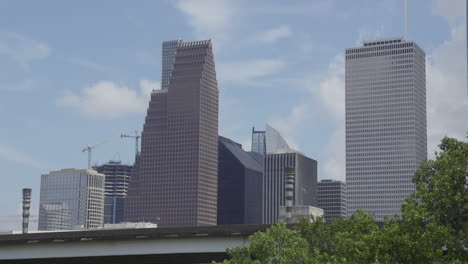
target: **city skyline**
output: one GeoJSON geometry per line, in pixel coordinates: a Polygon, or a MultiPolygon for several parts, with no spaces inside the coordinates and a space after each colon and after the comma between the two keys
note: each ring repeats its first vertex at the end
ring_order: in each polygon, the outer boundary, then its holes
{"type": "MultiPolygon", "coordinates": [[[[21,187],[33,187],[32,214],[37,214],[39,175],[54,169],[69,167],[86,168],[86,155],[80,152],[83,146],[111,137],[113,141],[93,151],[93,162],[109,160],[119,151],[123,161],[133,162],[134,153],[132,143],[115,140],[122,133],[141,129],[148,91],[159,88],[160,76],[160,43],[164,40],[181,38],[195,41],[201,37],[212,38],[215,45],[215,56],[219,58],[221,103],[220,119],[220,134],[249,146],[250,128],[269,122],[283,134],[291,145],[319,161],[319,178],[344,179],[344,125],[341,108],[344,103],[343,60],[344,48],[360,44],[362,40],[401,36],[401,27],[390,22],[401,17],[400,1],[384,1],[386,4],[361,1],[353,5],[365,6],[379,14],[372,14],[365,8],[361,12],[341,1],[320,1],[321,5],[300,3],[281,10],[277,2],[269,8],[262,8],[262,3],[248,9],[264,17],[279,16],[279,20],[270,20],[243,33],[245,37],[236,39],[236,48],[232,48],[234,39],[242,23],[218,23],[234,18],[239,10],[248,6],[245,2],[219,1],[216,7],[227,14],[227,20],[214,15],[207,20],[202,19],[203,4],[198,8],[188,1],[172,1],[160,5],[162,11],[176,17],[170,29],[160,29],[148,15],[136,16],[141,10],[126,8],[120,3],[115,4],[126,23],[140,29],[131,34],[127,26],[123,32],[131,37],[151,44],[139,46],[124,41],[119,44],[120,35],[102,29],[112,29],[114,25],[96,23],[96,31],[90,30],[89,35],[79,31],[84,26],[72,23],[83,18],[71,16],[68,21],[76,37],[88,36],[93,38],[84,42],[81,50],[65,39],[77,40],[58,25],[47,30],[42,27],[63,16],[57,14],[38,24],[41,28],[23,23],[5,13],[0,36],[0,56],[5,59],[0,66],[9,75],[1,81],[0,121],[8,125],[0,136],[0,163],[11,178],[1,191],[5,197],[18,197],[16,205],[11,199],[3,199],[0,215],[15,215],[20,207],[21,187]],[[335,15],[325,29],[301,27],[301,22],[328,21],[332,10],[335,15]],[[113,97],[123,101],[120,107],[109,103],[113,97]],[[64,64],[70,65],[61,71],[54,67],[64,64]],[[63,39],[54,37],[55,31],[64,34],[63,39]],[[139,62],[127,63],[131,56],[139,62]],[[106,93],[109,100],[102,99],[102,93],[106,93]],[[114,46],[103,40],[116,41],[114,46]],[[247,50],[246,58],[238,55],[247,50]],[[363,20],[355,17],[362,12],[363,20]],[[115,53],[129,49],[130,53],[115,53]],[[136,69],[129,71],[125,64],[136,69]],[[320,9],[326,15],[317,15],[320,9]],[[334,36],[333,31],[341,33],[334,36]]],[[[450,51],[464,49],[465,33],[463,19],[465,8],[444,5],[443,1],[410,1],[409,6],[409,39],[418,41],[428,55],[430,74],[428,78],[428,152],[430,158],[438,140],[446,133],[450,136],[463,137],[467,129],[459,120],[466,114],[465,77],[465,60],[450,51]],[[425,33],[424,27],[431,27],[431,33],[425,33]]],[[[0,9],[18,12],[24,3],[17,3],[0,9]]],[[[92,10],[88,15],[90,21],[101,19],[92,10]]],[[[0,229],[8,228],[9,224],[0,224],[0,229]]]]}

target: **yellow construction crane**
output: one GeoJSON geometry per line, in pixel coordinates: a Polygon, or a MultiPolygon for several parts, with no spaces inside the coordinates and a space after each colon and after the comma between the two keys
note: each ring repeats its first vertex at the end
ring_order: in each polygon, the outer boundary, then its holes
{"type": "Polygon", "coordinates": [[[99,146],[108,142],[109,142],[109,140],[105,140],[101,142],[93,145],[89,145],[82,150],[82,152],[88,151],[88,169],[91,169],[91,150],[97,147],[98,146],[99,146]]]}
{"type": "Polygon", "coordinates": [[[121,134],[121,138],[135,138],[135,156],[136,154],[136,157],[139,152],[138,150],[139,140],[141,137],[138,132],[139,131],[135,131],[135,135],[133,136],[131,135],[121,134]]]}

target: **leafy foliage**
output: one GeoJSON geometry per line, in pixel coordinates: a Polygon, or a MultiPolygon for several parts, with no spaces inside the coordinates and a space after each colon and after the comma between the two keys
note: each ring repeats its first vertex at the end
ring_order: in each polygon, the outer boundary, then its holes
{"type": "Polygon", "coordinates": [[[402,215],[389,218],[380,226],[375,223],[373,215],[360,210],[351,219],[336,219],[331,223],[325,223],[322,218],[314,222],[303,221],[291,230],[283,223],[273,226],[264,233],[258,232],[250,237],[250,244],[227,250],[230,258],[222,263],[226,264],[297,263],[357,264],[365,263],[382,264],[405,263],[421,264],[442,263],[468,263],[468,185],[468,143],[445,137],[440,145],[441,152],[436,153],[436,159],[422,162],[415,175],[416,192],[402,204],[402,215]]]}

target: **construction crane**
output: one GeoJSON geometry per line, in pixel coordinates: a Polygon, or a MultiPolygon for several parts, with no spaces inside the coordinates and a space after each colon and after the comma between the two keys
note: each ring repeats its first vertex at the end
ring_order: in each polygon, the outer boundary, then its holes
{"type": "Polygon", "coordinates": [[[135,135],[133,136],[131,135],[121,134],[121,138],[135,138],[135,156],[136,154],[136,157],[139,152],[138,150],[139,140],[141,136],[139,135],[138,131],[135,131],[135,135]]]}
{"type": "Polygon", "coordinates": [[[101,142],[94,145],[89,145],[82,150],[82,152],[88,151],[88,169],[91,169],[91,150],[97,147],[98,146],[99,146],[108,142],[110,140],[105,140],[101,142]]]}

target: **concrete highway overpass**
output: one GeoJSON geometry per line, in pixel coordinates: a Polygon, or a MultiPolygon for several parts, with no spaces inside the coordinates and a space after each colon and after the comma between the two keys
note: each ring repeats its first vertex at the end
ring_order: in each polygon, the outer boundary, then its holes
{"type": "Polygon", "coordinates": [[[221,261],[227,258],[226,248],[248,244],[248,237],[258,231],[265,231],[271,225],[226,225],[222,226],[188,227],[178,228],[156,228],[93,230],[85,231],[49,232],[40,233],[0,235],[0,264],[51,264],[106,263],[119,264],[130,263],[134,264],[183,263],[210,263],[214,260],[221,261]]]}

